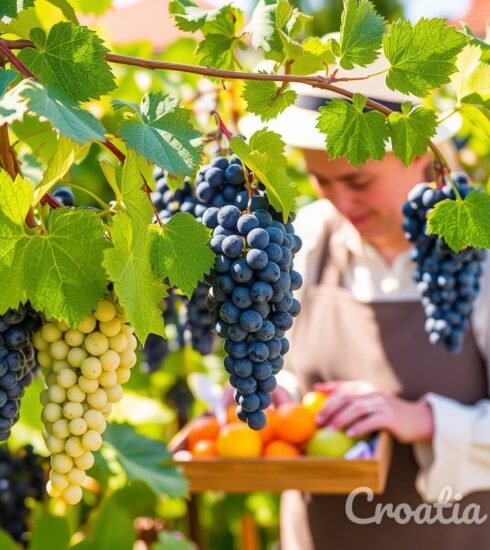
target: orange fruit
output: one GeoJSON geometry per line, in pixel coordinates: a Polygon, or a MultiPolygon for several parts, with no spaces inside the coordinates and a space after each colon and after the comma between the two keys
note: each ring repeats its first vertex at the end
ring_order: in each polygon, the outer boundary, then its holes
{"type": "Polygon", "coordinates": [[[192,455],[197,458],[202,458],[217,457],[218,455],[216,444],[214,440],[200,440],[193,446],[192,451],[192,455]]]}
{"type": "Polygon", "coordinates": [[[271,442],[265,447],[264,452],[264,456],[269,457],[282,457],[297,456],[301,454],[298,448],[292,444],[280,440],[276,440],[271,442]]]}
{"type": "Polygon", "coordinates": [[[262,442],[259,433],[249,428],[246,424],[238,423],[233,423],[222,427],[216,441],[216,444],[219,455],[225,457],[255,457],[260,456],[262,448],[262,442]]]}
{"type": "Polygon", "coordinates": [[[276,418],[276,411],[272,409],[268,409],[264,411],[266,415],[267,421],[266,426],[262,429],[258,431],[258,433],[262,441],[263,446],[265,446],[276,438],[275,426],[276,418]]]}
{"type": "Polygon", "coordinates": [[[284,403],[276,410],[275,430],[280,439],[290,443],[297,444],[305,442],[312,436],[316,429],[315,420],[315,415],[308,409],[304,405],[295,403],[284,403]]]}
{"type": "Polygon", "coordinates": [[[189,426],[189,430],[187,439],[188,443],[188,447],[191,451],[196,443],[202,440],[215,440],[218,435],[220,428],[215,416],[210,415],[208,416],[203,416],[192,420],[189,426]]]}
{"type": "Polygon", "coordinates": [[[304,406],[308,409],[315,415],[318,413],[325,403],[327,399],[327,394],[317,391],[311,391],[306,393],[303,397],[302,402],[303,406],[304,406]]]}

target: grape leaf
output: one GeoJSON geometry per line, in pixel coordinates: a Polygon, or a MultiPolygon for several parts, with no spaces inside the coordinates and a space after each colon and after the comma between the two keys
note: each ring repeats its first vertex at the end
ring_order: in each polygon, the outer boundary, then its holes
{"type": "Polygon", "coordinates": [[[9,85],[18,75],[16,71],[5,69],[0,67],[0,97],[3,96],[9,85]]]}
{"type": "Polygon", "coordinates": [[[394,153],[408,166],[415,157],[424,155],[426,153],[431,137],[435,134],[437,125],[437,116],[434,110],[423,107],[417,107],[413,111],[411,102],[407,102],[402,105],[402,112],[392,112],[388,118],[391,140],[394,153]]]}
{"type": "Polygon", "coordinates": [[[388,130],[386,126],[384,116],[379,112],[373,110],[366,113],[362,112],[367,99],[361,94],[355,93],[351,103],[342,99],[333,99],[320,109],[317,127],[326,137],[326,148],[332,159],[345,155],[353,166],[359,166],[370,158],[378,160],[382,159],[385,153],[385,142],[388,138],[388,130]]]}
{"type": "Polygon", "coordinates": [[[490,63],[490,44],[489,40],[490,36],[490,28],[487,23],[486,40],[476,35],[471,28],[467,25],[463,23],[463,29],[465,33],[470,39],[470,44],[472,44],[480,47],[482,51],[481,60],[485,63],[490,63]]]}
{"type": "Polygon", "coordinates": [[[242,96],[247,103],[247,112],[259,115],[264,122],[275,117],[295,102],[297,96],[296,92],[292,90],[280,91],[280,87],[271,81],[246,81],[242,96]]]}
{"type": "Polygon", "coordinates": [[[113,224],[111,228],[111,235],[113,246],[105,251],[103,264],[109,278],[114,284],[116,293],[121,304],[124,308],[139,340],[144,343],[148,335],[152,333],[164,336],[164,326],[159,305],[166,293],[166,286],[156,277],[151,268],[150,258],[151,242],[151,234],[147,225],[143,225],[134,220],[125,212],[119,212],[113,219],[113,224]]]}
{"type": "Polygon", "coordinates": [[[194,32],[200,29],[206,21],[208,17],[213,17],[214,13],[218,12],[219,10],[208,11],[198,7],[195,3],[188,0],[171,0],[169,4],[169,14],[173,16],[176,26],[181,30],[188,32],[194,32]]]}
{"type": "Polygon", "coordinates": [[[476,128],[486,133],[490,140],[490,99],[484,99],[478,94],[471,94],[462,99],[461,106],[461,111],[466,121],[476,128]]]}
{"type": "Polygon", "coordinates": [[[200,41],[196,51],[196,58],[198,63],[203,66],[209,66],[224,70],[233,70],[236,64],[234,55],[233,46],[235,41],[234,37],[230,37],[223,34],[210,34],[200,41]]]}
{"type": "Polygon", "coordinates": [[[482,191],[474,191],[462,200],[454,200],[446,199],[436,204],[433,210],[429,213],[427,226],[428,232],[442,237],[445,241],[455,252],[469,246],[480,248],[490,248],[490,200],[490,196],[482,191]]]}
{"type": "Polygon", "coordinates": [[[74,163],[79,163],[85,158],[89,151],[91,144],[87,143],[83,146],[75,143],[67,138],[61,136],[58,141],[57,146],[53,155],[49,161],[42,180],[36,190],[35,197],[35,205],[48,192],[55,183],[66,175],[74,163]]]}
{"type": "Polygon", "coordinates": [[[235,57],[234,47],[243,45],[243,43],[238,37],[238,32],[243,23],[243,12],[232,6],[224,5],[213,18],[207,19],[201,30],[205,36],[199,43],[195,53],[197,60],[199,64],[225,70],[233,70],[238,66],[235,57]]]}
{"type": "Polygon", "coordinates": [[[284,44],[279,31],[282,31],[288,39],[293,39],[300,31],[304,25],[311,17],[307,16],[295,8],[292,7],[287,0],[278,0],[277,3],[270,3],[265,0],[259,0],[259,1],[245,30],[252,33],[252,44],[255,49],[261,48],[265,54],[265,58],[281,62],[285,61],[286,57],[286,52],[284,48],[284,44]]]}
{"type": "Polygon", "coordinates": [[[451,75],[451,81],[455,88],[458,100],[461,101],[463,98],[472,94],[490,94],[490,65],[481,62],[481,57],[482,51],[480,47],[467,45],[458,56],[456,62],[457,72],[451,75]]]}
{"type": "Polygon", "coordinates": [[[29,550],[46,550],[47,547],[51,550],[68,550],[70,539],[70,531],[68,522],[66,517],[50,515],[46,508],[43,508],[42,513],[35,518],[32,538],[29,544],[29,550]]]}
{"type": "Polygon", "coordinates": [[[174,216],[161,228],[153,227],[153,240],[151,256],[153,269],[159,278],[168,278],[171,284],[180,289],[190,298],[198,283],[202,279],[204,274],[209,272],[214,263],[214,254],[208,246],[210,231],[194,218],[190,213],[179,213],[174,216]]]}
{"type": "Polygon", "coordinates": [[[138,160],[137,156],[133,151],[129,150],[123,166],[120,187],[121,195],[120,199],[124,207],[130,216],[138,221],[142,226],[147,225],[152,221],[153,211],[150,200],[143,189],[144,181],[138,165],[138,160]]]}
{"type": "Polygon", "coordinates": [[[48,36],[42,28],[31,29],[30,37],[37,48],[24,48],[19,54],[19,58],[40,81],[47,85],[54,85],[67,96],[76,101],[84,101],[92,98],[96,99],[115,88],[114,76],[104,57],[107,51],[102,42],[95,32],[71,22],[61,22],[54,25],[50,30],[48,36]]]}
{"type": "Polygon", "coordinates": [[[283,217],[286,221],[288,214],[295,209],[295,203],[298,193],[295,183],[288,177],[286,159],[284,153],[284,144],[279,135],[265,128],[254,133],[251,137],[248,145],[239,135],[230,139],[230,147],[234,153],[238,155],[244,164],[253,171],[258,181],[265,185],[269,201],[276,211],[283,212],[283,217]]]}
{"type": "MultiPolygon", "coordinates": [[[[143,98],[141,107],[136,112],[139,116],[139,120],[134,119],[122,121],[119,126],[120,134],[127,143],[128,147],[134,149],[147,160],[175,175],[193,175],[200,160],[200,152],[201,148],[192,142],[202,135],[189,123],[190,111],[180,107],[178,100],[160,92],[153,92],[148,94],[143,98]]],[[[125,106],[131,108],[130,104],[125,106]]]]}
{"type": "Polygon", "coordinates": [[[82,318],[95,309],[96,304],[104,295],[107,289],[107,283],[105,273],[102,267],[103,252],[109,244],[104,236],[103,224],[93,211],[82,209],[72,209],[60,208],[50,212],[46,224],[47,233],[37,234],[24,241],[22,249],[23,279],[28,296],[34,308],[45,313],[47,317],[65,321],[71,326],[78,324],[82,318]]]}
{"type": "Polygon", "coordinates": [[[383,44],[385,54],[391,64],[386,80],[387,84],[391,89],[424,97],[432,89],[448,82],[450,76],[455,70],[456,57],[466,44],[466,37],[453,27],[446,25],[443,19],[429,19],[422,18],[413,26],[407,21],[397,21],[392,23],[384,37],[383,44]]]}
{"type": "Polygon", "coordinates": [[[36,115],[42,119],[47,119],[59,133],[80,144],[90,141],[100,140],[104,139],[105,130],[101,123],[89,112],[79,107],[76,103],[53,88],[45,87],[41,84],[31,79],[25,79],[6,93],[0,100],[0,112],[6,116],[3,122],[9,123],[15,120],[21,120],[26,112],[36,115]]]}
{"type": "Polygon", "coordinates": [[[339,63],[345,69],[351,70],[355,65],[364,66],[368,65],[374,62],[378,56],[381,45],[384,32],[384,21],[382,17],[376,13],[375,8],[369,0],[344,0],[344,6],[341,19],[340,40],[340,56],[339,63]]]}
{"type": "Polygon", "coordinates": [[[29,182],[18,176],[14,182],[6,172],[0,169],[0,225],[1,229],[0,236],[0,313],[4,313],[8,308],[17,308],[20,302],[25,302],[27,298],[23,284],[21,270],[21,261],[19,251],[19,243],[29,234],[29,230],[24,227],[24,221],[31,204],[33,195],[33,190],[29,182]]]}
{"type": "Polygon", "coordinates": [[[321,61],[323,65],[327,66],[330,64],[335,62],[336,58],[335,54],[333,52],[333,43],[332,39],[325,40],[318,37],[308,37],[302,42],[302,46],[305,54],[310,54],[314,56],[321,61]]]}
{"type": "Polygon", "coordinates": [[[244,15],[242,11],[231,5],[225,5],[218,9],[210,10],[203,10],[189,0],[172,0],[169,5],[169,12],[174,17],[177,27],[182,30],[194,32],[200,30],[205,37],[200,41],[195,54],[199,64],[227,70],[235,68],[236,64],[233,47],[242,43],[236,36],[243,23],[244,15]]]}
{"type": "MultiPolygon", "coordinates": [[[[119,502],[117,498],[118,492],[110,494],[109,498],[105,498],[96,512],[95,518],[91,518],[91,532],[80,542],[74,545],[70,545],[69,550],[112,550],[116,548],[119,550],[132,550],[134,547],[136,536],[134,525],[134,517],[130,510],[119,502]]],[[[100,459],[100,454],[96,453],[96,464],[100,459]]],[[[109,469],[109,474],[112,473],[109,469]]]]}
{"type": "Polygon", "coordinates": [[[2,0],[0,7],[0,21],[7,24],[12,20],[10,19],[16,18],[21,11],[27,8],[34,6],[34,0],[2,0]]]}
{"type": "Polygon", "coordinates": [[[187,495],[188,489],[187,481],[176,467],[170,464],[171,456],[164,444],[159,441],[147,438],[136,433],[133,427],[127,424],[110,423],[104,435],[104,447],[108,447],[115,452],[115,458],[124,470],[129,480],[143,480],[155,493],[175,497],[183,497],[187,495]]]}

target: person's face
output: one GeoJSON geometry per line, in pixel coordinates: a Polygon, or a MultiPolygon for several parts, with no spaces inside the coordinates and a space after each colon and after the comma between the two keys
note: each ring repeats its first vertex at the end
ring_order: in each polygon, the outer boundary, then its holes
{"type": "Polygon", "coordinates": [[[382,161],[369,160],[363,165],[355,169],[344,158],[331,160],[324,151],[305,150],[304,154],[308,170],[313,177],[313,184],[319,196],[330,200],[341,214],[347,218],[367,241],[404,235],[401,228],[402,217],[401,209],[409,190],[417,183],[424,180],[424,170],[428,162],[427,158],[416,159],[409,167],[405,167],[402,162],[389,152],[382,161]]]}

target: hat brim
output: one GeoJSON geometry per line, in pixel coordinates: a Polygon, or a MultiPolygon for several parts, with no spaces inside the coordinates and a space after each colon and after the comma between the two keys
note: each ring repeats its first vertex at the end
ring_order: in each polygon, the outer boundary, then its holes
{"type": "MultiPolygon", "coordinates": [[[[317,123],[318,111],[311,110],[290,106],[275,119],[263,123],[257,115],[247,115],[240,120],[238,125],[240,133],[249,138],[255,131],[266,128],[279,134],[287,145],[303,149],[318,150],[324,150],[326,146],[326,136],[316,128],[317,123]]],[[[440,143],[454,136],[462,126],[462,119],[459,113],[455,113],[438,126],[436,133],[431,139],[435,143],[440,143]]],[[[392,151],[392,145],[389,140],[385,146],[385,151],[392,151]]]]}

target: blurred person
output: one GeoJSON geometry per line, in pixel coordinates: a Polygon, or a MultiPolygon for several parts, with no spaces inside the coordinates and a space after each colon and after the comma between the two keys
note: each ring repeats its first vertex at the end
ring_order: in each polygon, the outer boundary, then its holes
{"type": "MultiPolygon", "coordinates": [[[[317,425],[346,430],[349,435],[360,436],[384,429],[394,436],[393,454],[385,492],[370,500],[361,493],[353,502],[353,514],[368,521],[362,524],[347,517],[347,495],[319,495],[287,490],[281,498],[281,550],[364,549],[389,550],[393,548],[411,550],[422,542],[431,548],[484,550],[489,547],[490,533],[490,431],[489,371],[490,365],[490,271],[487,261],[462,352],[454,354],[431,344],[424,329],[425,315],[412,274],[411,245],[403,235],[401,209],[409,190],[431,172],[431,155],[416,158],[408,168],[389,150],[382,161],[370,160],[356,169],[344,159],[330,159],[325,151],[325,138],[316,128],[317,109],[332,98],[330,92],[299,86],[297,102],[267,126],[280,134],[287,144],[301,149],[319,199],[300,210],[294,225],[304,244],[295,261],[295,267],[302,275],[305,283],[297,296],[303,307],[291,331],[291,352],[286,356],[288,369],[294,372],[301,395],[316,388],[330,395],[317,417],[317,425]],[[449,521],[417,522],[413,519],[404,523],[385,514],[379,523],[373,523],[377,504],[405,505],[415,513],[419,505],[438,501],[442,497],[454,502],[442,512],[449,521]],[[467,525],[460,520],[464,509],[471,518],[467,525]]],[[[397,110],[408,98],[387,88],[382,75],[363,81],[341,84],[397,110]]],[[[442,145],[460,127],[457,118],[450,118],[433,139],[442,145]]],[[[246,136],[264,125],[255,116],[243,118],[240,129],[246,136]]],[[[376,72],[386,60],[382,58],[372,66],[362,70],[363,75],[376,72]]],[[[345,75],[358,76],[354,70],[345,75]]],[[[436,517],[436,507],[429,516],[436,517]]]]}

